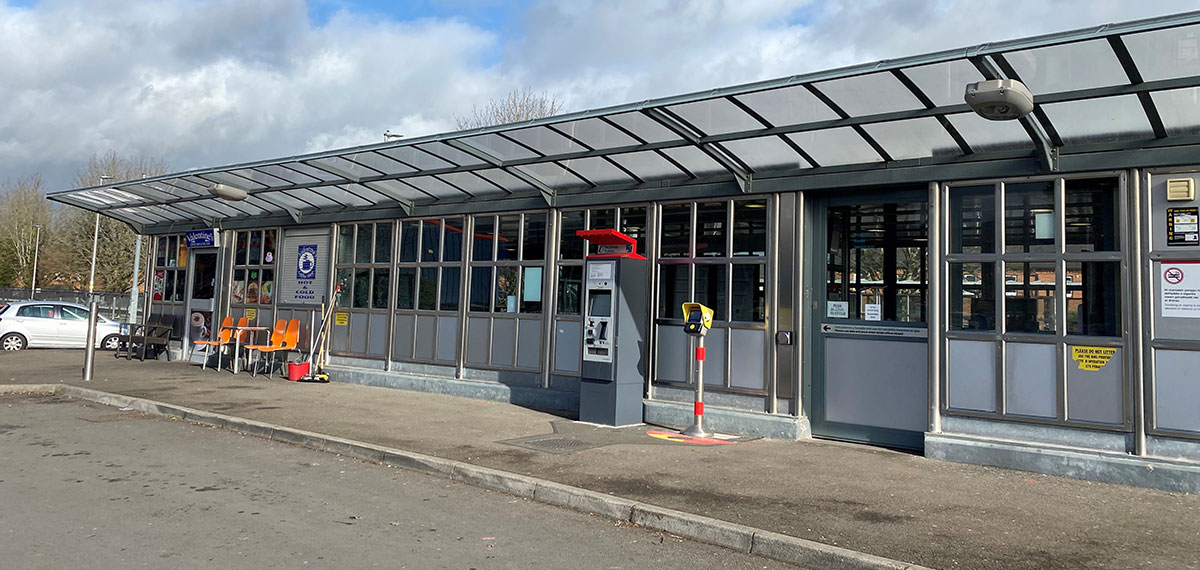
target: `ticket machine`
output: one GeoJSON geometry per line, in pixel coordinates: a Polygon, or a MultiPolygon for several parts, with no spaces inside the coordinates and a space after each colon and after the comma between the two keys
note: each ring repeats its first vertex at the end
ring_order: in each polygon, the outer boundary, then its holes
{"type": "Polygon", "coordinates": [[[614,230],[583,230],[578,235],[599,246],[598,253],[587,258],[585,267],[582,363],[582,375],[580,389],[580,421],[611,426],[635,425],[642,422],[644,381],[646,372],[647,288],[647,260],[636,253],[633,239],[614,230]]]}

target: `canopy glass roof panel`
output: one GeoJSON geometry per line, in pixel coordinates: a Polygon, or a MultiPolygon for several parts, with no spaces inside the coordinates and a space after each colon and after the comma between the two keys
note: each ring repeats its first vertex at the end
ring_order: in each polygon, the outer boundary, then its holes
{"type": "Polygon", "coordinates": [[[1152,97],[1156,106],[1159,110],[1162,120],[1169,136],[1175,136],[1188,135],[1200,133],[1200,88],[1193,88],[1182,89],[1152,93],[1152,97]]]}
{"type": "Polygon", "coordinates": [[[1097,39],[1078,43],[1059,45],[1016,52],[1005,57],[1035,97],[1040,94],[1044,94],[1109,86],[1128,83],[1128,78],[1108,43],[1104,40],[1097,39]]]}
{"type": "Polygon", "coordinates": [[[747,177],[804,178],[815,171],[850,179],[858,170],[909,169],[929,157],[979,163],[1026,158],[1020,172],[1035,175],[1057,167],[1053,156],[1108,150],[1148,150],[1195,142],[1186,136],[1200,134],[1200,11],[889,60],[521,122],[185,172],[51,193],[51,199],[112,215],[150,234],[227,223],[244,228],[262,218],[316,212],[342,219],[358,208],[395,208],[411,211],[433,205],[512,196],[527,208],[532,197],[553,205],[558,192],[714,184],[735,191],[754,191],[747,177]],[[1021,121],[987,121],[972,113],[962,99],[966,84],[992,78],[1022,79],[1035,95],[1035,112],[1021,121]],[[244,189],[251,195],[243,202],[225,202],[208,194],[214,182],[244,189]]]}
{"type": "Polygon", "coordinates": [[[828,97],[842,110],[851,116],[863,116],[918,109],[924,108],[918,98],[898,79],[890,73],[881,72],[867,75],[856,76],[816,83],[814,86],[828,97]]]}
{"type": "Polygon", "coordinates": [[[727,99],[712,99],[666,107],[669,110],[706,135],[722,134],[734,132],[762,129],[766,126],[738,107],[727,99]]]}
{"type": "Polygon", "coordinates": [[[555,125],[556,130],[563,132],[593,149],[605,149],[630,146],[641,143],[611,124],[597,118],[591,118],[582,120],[566,122],[555,125]]]}
{"type": "Polygon", "coordinates": [[[1127,35],[1123,40],[1144,81],[1153,81],[1200,75],[1200,25],[1186,26],[1127,35]]]}
{"type": "Polygon", "coordinates": [[[734,97],[774,126],[790,125],[838,119],[839,115],[804,86],[793,86],[744,94],[734,97]]]}
{"type": "Polygon", "coordinates": [[[837,128],[797,133],[786,135],[801,148],[805,150],[819,166],[837,166],[849,164],[868,164],[883,161],[878,153],[852,127],[839,127],[837,128]]]}

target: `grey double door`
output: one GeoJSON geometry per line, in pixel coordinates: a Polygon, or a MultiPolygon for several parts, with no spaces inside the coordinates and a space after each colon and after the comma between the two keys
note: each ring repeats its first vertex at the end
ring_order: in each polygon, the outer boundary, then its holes
{"type": "Polygon", "coordinates": [[[906,449],[921,449],[928,420],[928,331],[927,322],[929,250],[927,192],[903,191],[883,194],[841,194],[812,201],[808,277],[810,284],[811,360],[807,368],[811,387],[810,414],[815,436],[906,449]]]}

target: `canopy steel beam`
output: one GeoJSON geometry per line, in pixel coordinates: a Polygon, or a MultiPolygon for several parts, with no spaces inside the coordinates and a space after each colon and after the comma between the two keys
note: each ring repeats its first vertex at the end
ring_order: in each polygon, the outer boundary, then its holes
{"type": "Polygon", "coordinates": [[[664,109],[656,108],[642,109],[642,113],[698,148],[718,163],[733,175],[743,193],[748,193],[752,191],[753,176],[749,168],[737,161],[726,153],[722,148],[702,142],[703,134],[695,132],[691,127],[664,109]]]}
{"type": "MultiPolygon", "coordinates": [[[[499,168],[525,182],[534,188],[541,194],[547,205],[555,206],[556,191],[536,178],[519,169],[511,168],[502,160],[485,150],[458,139],[451,139],[443,141],[448,145],[485,162],[494,167],[499,168]]],[[[547,158],[543,157],[537,162],[545,162],[547,158]]]]}

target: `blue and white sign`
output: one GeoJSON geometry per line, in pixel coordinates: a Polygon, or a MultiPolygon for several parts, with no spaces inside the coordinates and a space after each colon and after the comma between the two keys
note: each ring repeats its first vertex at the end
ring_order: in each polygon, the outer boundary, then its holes
{"type": "Polygon", "coordinates": [[[186,232],[185,237],[186,246],[190,249],[199,248],[207,248],[216,247],[216,229],[204,229],[202,230],[195,230],[186,232]]]}
{"type": "Polygon", "coordinates": [[[317,268],[317,245],[300,245],[298,248],[297,267],[296,274],[298,280],[310,280],[316,278],[317,268]]]}

